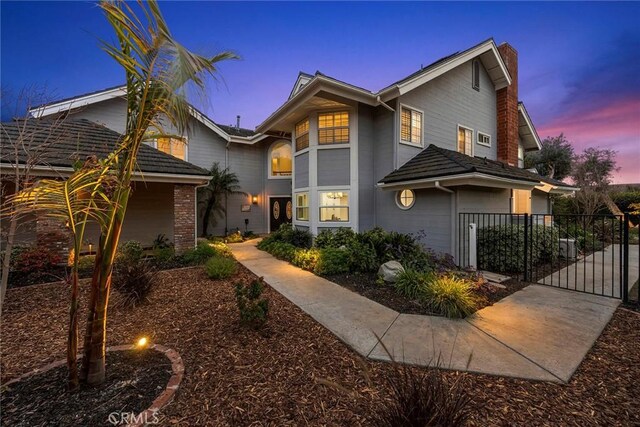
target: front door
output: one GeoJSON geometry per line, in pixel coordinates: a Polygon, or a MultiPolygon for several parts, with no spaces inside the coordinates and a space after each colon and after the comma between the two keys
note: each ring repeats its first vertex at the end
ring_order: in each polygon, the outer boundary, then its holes
{"type": "Polygon", "coordinates": [[[292,197],[270,197],[270,231],[272,232],[277,231],[281,224],[286,223],[292,223],[292,197]]]}

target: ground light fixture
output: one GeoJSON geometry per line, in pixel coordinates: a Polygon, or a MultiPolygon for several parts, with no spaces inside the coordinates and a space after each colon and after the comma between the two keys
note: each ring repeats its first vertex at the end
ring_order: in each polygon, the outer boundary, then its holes
{"type": "Polygon", "coordinates": [[[148,338],[146,337],[142,337],[138,339],[135,345],[136,348],[139,349],[145,349],[148,345],[148,338]]]}

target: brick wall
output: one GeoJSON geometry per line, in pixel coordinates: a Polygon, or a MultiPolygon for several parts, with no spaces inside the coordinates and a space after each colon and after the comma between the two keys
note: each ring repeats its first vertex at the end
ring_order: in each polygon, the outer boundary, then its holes
{"type": "Polygon", "coordinates": [[[195,187],[192,185],[184,185],[174,184],[174,242],[176,252],[180,253],[195,246],[195,242],[196,225],[195,220],[195,187]]]}
{"type": "Polygon", "coordinates": [[[39,215],[36,219],[36,236],[37,246],[48,249],[54,252],[60,256],[65,262],[72,247],[71,234],[62,221],[58,219],[48,218],[43,215],[39,215]]]}
{"type": "Polygon", "coordinates": [[[504,88],[497,91],[497,155],[499,160],[514,166],[518,166],[518,56],[517,52],[509,43],[504,43],[497,47],[512,79],[512,84],[504,88]]]}

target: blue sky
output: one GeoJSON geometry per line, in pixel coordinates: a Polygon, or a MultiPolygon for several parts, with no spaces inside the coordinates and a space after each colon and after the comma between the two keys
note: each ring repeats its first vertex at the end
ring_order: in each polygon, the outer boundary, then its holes
{"type": "MultiPolygon", "coordinates": [[[[286,99],[299,71],[324,73],[369,89],[377,90],[439,58],[492,37],[499,43],[507,41],[519,51],[520,94],[542,137],[564,132],[579,150],[587,146],[609,147],[618,150],[621,169],[616,181],[640,182],[640,174],[635,166],[640,162],[640,15],[640,3],[415,3],[344,3],[162,2],[161,7],[175,36],[191,49],[205,54],[225,50],[235,50],[243,59],[220,65],[221,80],[209,86],[206,102],[196,101],[215,121],[224,124],[235,123],[235,116],[241,114],[243,126],[251,128],[260,123],[286,99]]],[[[1,81],[3,90],[15,93],[26,85],[45,85],[55,97],[61,98],[120,84],[123,80],[123,71],[99,49],[98,38],[112,39],[111,30],[93,2],[13,2],[1,1],[1,81]]],[[[3,120],[9,112],[3,109],[3,120]]]]}

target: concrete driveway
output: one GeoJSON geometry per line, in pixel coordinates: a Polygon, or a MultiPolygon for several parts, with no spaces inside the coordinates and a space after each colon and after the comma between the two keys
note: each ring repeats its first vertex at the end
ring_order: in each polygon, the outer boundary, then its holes
{"type": "Polygon", "coordinates": [[[443,368],[545,381],[567,382],[601,333],[619,304],[619,300],[537,285],[531,285],[491,306],[484,308],[465,320],[453,320],[442,317],[401,314],[327,280],[293,266],[257,249],[255,240],[230,246],[236,259],[257,275],[263,276],[266,282],[363,356],[379,360],[390,360],[426,366],[438,365],[443,368]]]}

